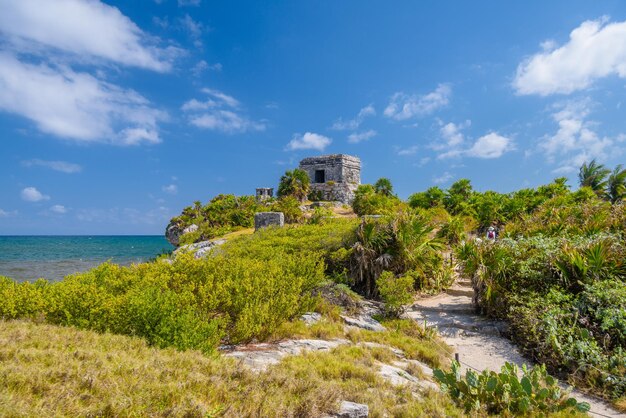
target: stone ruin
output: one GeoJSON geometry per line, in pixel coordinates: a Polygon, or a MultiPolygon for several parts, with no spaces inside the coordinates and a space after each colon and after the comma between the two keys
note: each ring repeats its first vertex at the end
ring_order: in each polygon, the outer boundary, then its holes
{"type": "Polygon", "coordinates": [[[268,200],[272,198],[273,196],[273,188],[256,188],[256,201],[259,202],[263,202],[268,200]]]}
{"type": "Polygon", "coordinates": [[[348,205],[354,200],[354,193],[360,184],[360,175],[361,163],[358,157],[342,154],[333,154],[321,156],[305,158],[299,163],[299,168],[307,173],[310,179],[310,189],[313,200],[338,201],[348,205]]]}
{"type": "Polygon", "coordinates": [[[255,231],[264,228],[271,226],[282,227],[284,226],[284,214],[281,212],[257,212],[254,216],[254,223],[255,231]]]}

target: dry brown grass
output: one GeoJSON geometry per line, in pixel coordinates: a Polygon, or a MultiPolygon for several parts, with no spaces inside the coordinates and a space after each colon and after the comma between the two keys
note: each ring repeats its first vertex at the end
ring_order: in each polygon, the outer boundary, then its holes
{"type": "Polygon", "coordinates": [[[167,416],[174,417],[247,416],[270,417],[318,416],[336,410],[340,399],[369,404],[371,416],[461,416],[460,411],[442,394],[429,392],[426,397],[414,397],[408,388],[393,387],[378,376],[373,366],[377,359],[383,359],[391,355],[379,349],[374,350],[353,346],[341,347],[328,353],[312,353],[288,358],[265,373],[257,374],[244,369],[230,359],[207,357],[196,351],[179,352],[172,349],[158,349],[149,347],[140,339],[22,321],[1,321],[0,326],[0,416],[167,416]]]}

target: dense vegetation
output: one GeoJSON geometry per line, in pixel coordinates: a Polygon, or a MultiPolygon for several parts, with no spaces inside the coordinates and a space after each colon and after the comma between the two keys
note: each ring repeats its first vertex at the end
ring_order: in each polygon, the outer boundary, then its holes
{"type": "MultiPolygon", "coordinates": [[[[362,219],[330,219],[334,212],[320,207],[304,215],[300,205],[309,189],[296,169],[281,178],[280,198],[258,203],[252,196],[219,195],[203,206],[199,201],[171,221],[181,229],[196,224],[198,229],[183,236],[181,244],[212,238],[253,225],[254,212],[271,210],[282,211],[289,222],[298,224],[231,238],[208,257],[199,260],[184,252],[173,258],[162,257],[154,262],[124,267],[106,263],[86,273],[72,275],[59,282],[18,283],[0,276],[0,320],[20,319],[141,338],[154,347],[198,350],[213,355],[219,345],[288,337],[337,337],[380,343],[403,349],[408,356],[438,367],[447,365],[430,332],[410,322],[387,319],[388,333],[352,332],[346,335],[338,319],[338,312],[319,296],[349,288],[367,297],[384,301],[387,317],[399,317],[415,291],[438,292],[454,281],[454,259],[461,262],[462,272],[473,280],[477,305],[485,314],[509,321],[515,341],[530,355],[551,372],[562,375],[626,407],[626,246],[624,239],[626,232],[626,172],[619,166],[612,171],[594,162],[580,167],[581,188],[572,193],[563,177],[545,186],[505,194],[475,191],[467,178],[456,181],[446,191],[436,187],[411,195],[406,203],[394,195],[392,184],[387,178],[358,188],[352,208],[362,219]],[[312,309],[323,313],[328,322],[306,329],[297,316],[312,309]],[[497,226],[500,234],[496,243],[472,239],[490,226],[497,226]]],[[[492,391],[494,374],[477,375],[461,380],[455,371],[440,374],[453,397],[471,381],[478,385],[460,402],[464,408],[491,412],[504,410],[513,413],[558,411],[573,404],[554,395],[549,403],[537,400],[556,389],[541,367],[525,376],[536,384],[529,393],[525,383],[505,396],[492,391]],[[473,408],[478,399],[487,409],[473,408]]],[[[288,406],[288,412],[331,410],[311,385],[311,403],[288,406]]],[[[329,376],[322,365],[329,358],[311,356],[320,384],[329,376]]],[[[292,359],[281,366],[301,374],[303,365],[292,359]]],[[[377,379],[355,371],[358,376],[384,392],[377,379]]],[[[387,391],[400,405],[409,405],[399,392],[387,391]]],[[[358,361],[371,362],[372,353],[358,352],[358,361]]],[[[197,408],[210,416],[212,408],[197,408]]],[[[341,350],[337,351],[338,359],[349,354],[341,350]]],[[[380,411],[395,410],[387,404],[380,411]]]]}
{"type": "Polygon", "coordinates": [[[487,315],[509,320],[516,340],[537,362],[546,364],[551,371],[566,375],[579,386],[586,386],[609,398],[616,399],[624,398],[626,394],[626,248],[624,241],[626,218],[626,206],[603,202],[594,197],[581,203],[570,197],[558,197],[558,204],[549,200],[532,215],[511,223],[504,228],[503,238],[494,244],[469,242],[459,247],[458,254],[463,263],[465,273],[473,279],[478,304],[487,315]]]}
{"type": "Polygon", "coordinates": [[[194,350],[181,351],[149,347],[143,339],[22,321],[0,321],[0,375],[3,379],[0,394],[0,416],[57,417],[194,417],[304,417],[329,415],[337,412],[340,401],[346,400],[369,405],[370,416],[433,417],[461,417],[464,413],[444,394],[430,389],[421,397],[414,396],[410,387],[392,385],[380,376],[373,365],[380,361],[391,362],[397,359],[389,348],[357,346],[358,341],[372,341],[402,349],[413,358],[421,359],[435,366],[444,365],[437,360],[446,354],[436,350],[437,346],[420,337],[421,327],[406,320],[398,324],[384,323],[390,331],[382,333],[352,331],[344,336],[342,324],[327,322],[308,328],[300,321],[292,323],[285,332],[295,333],[304,338],[323,338],[330,329],[343,332],[337,336],[351,339],[355,344],[339,347],[329,352],[320,352],[288,357],[264,372],[249,371],[238,362],[224,357],[207,356],[194,350]]]}
{"type": "Polygon", "coordinates": [[[520,371],[516,365],[507,363],[502,367],[500,372],[484,370],[480,374],[468,369],[465,378],[461,378],[460,365],[457,361],[452,363],[451,371],[447,373],[439,369],[434,371],[435,378],[441,383],[442,389],[463,406],[466,412],[477,412],[482,411],[491,414],[510,414],[527,416],[533,414],[558,413],[566,410],[569,416],[573,415],[573,411],[586,412],[590,409],[588,404],[567,396],[567,392],[559,386],[557,380],[547,374],[545,366],[538,366],[531,369],[524,367],[520,376],[520,371]]]}

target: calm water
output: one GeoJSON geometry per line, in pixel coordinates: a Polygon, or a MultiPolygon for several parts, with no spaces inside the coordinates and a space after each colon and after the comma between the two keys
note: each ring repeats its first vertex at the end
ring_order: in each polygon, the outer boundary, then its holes
{"type": "Polygon", "coordinates": [[[59,280],[69,274],[87,270],[107,260],[124,265],[146,261],[164,252],[174,249],[163,236],[0,236],[0,275],[10,277],[19,281],[32,280],[39,278],[45,278],[51,280],[59,280]]]}

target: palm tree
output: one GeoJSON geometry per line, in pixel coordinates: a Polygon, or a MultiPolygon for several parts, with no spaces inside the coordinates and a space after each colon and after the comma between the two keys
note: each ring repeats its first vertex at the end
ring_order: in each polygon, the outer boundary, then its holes
{"type": "Polygon", "coordinates": [[[610,200],[613,203],[615,203],[626,199],[626,169],[623,168],[621,164],[616,167],[610,175],[608,179],[608,184],[607,189],[610,200]]]}
{"type": "Polygon", "coordinates": [[[391,181],[387,178],[381,178],[376,181],[376,182],[374,186],[376,193],[381,194],[387,196],[391,196],[393,192],[393,187],[391,181]]]}
{"type": "Polygon", "coordinates": [[[278,189],[278,197],[293,196],[300,201],[304,201],[309,193],[310,187],[310,180],[306,171],[299,169],[288,171],[281,177],[278,189]]]}
{"type": "Polygon", "coordinates": [[[602,164],[598,164],[594,158],[589,164],[585,163],[580,167],[579,174],[580,187],[589,187],[595,192],[598,197],[602,197],[606,196],[607,176],[612,172],[602,164]]]}

